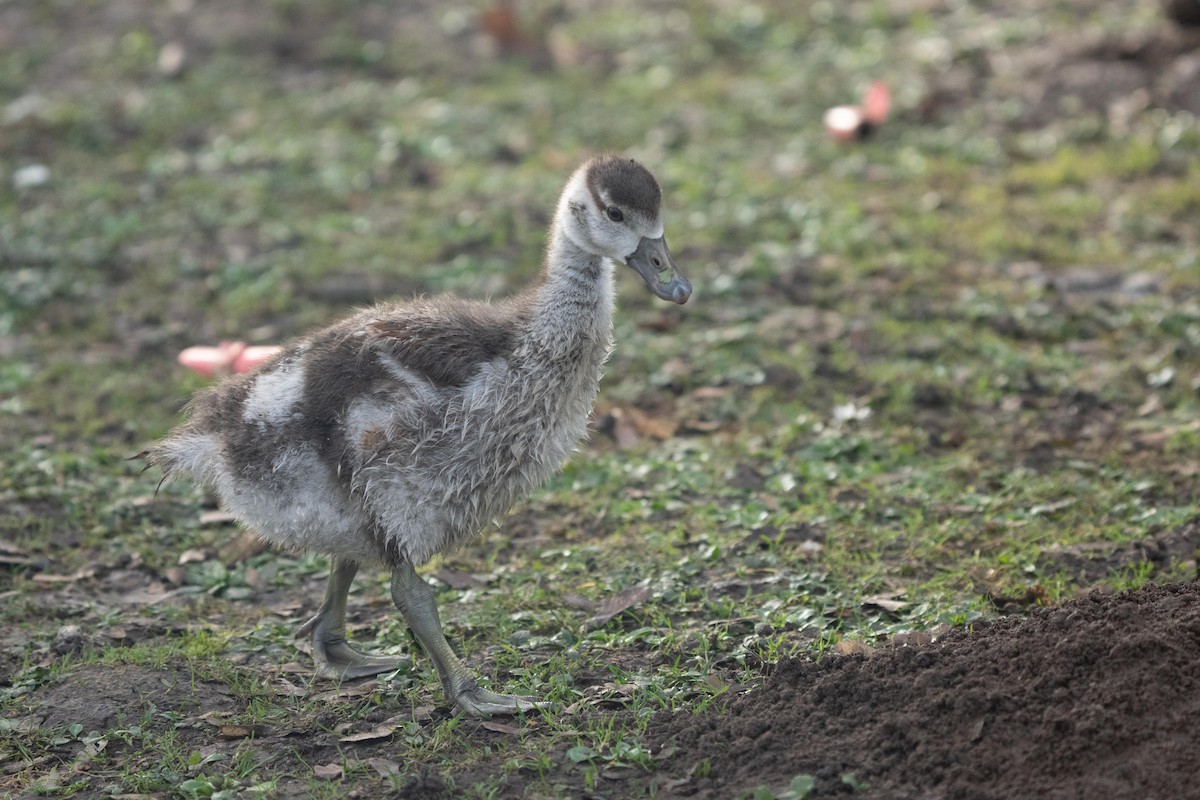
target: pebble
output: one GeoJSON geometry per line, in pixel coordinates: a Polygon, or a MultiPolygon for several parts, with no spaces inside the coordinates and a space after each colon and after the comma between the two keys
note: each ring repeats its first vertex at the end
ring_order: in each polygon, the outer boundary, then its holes
{"type": "Polygon", "coordinates": [[[12,182],[14,189],[18,190],[40,186],[48,182],[49,178],[49,169],[43,164],[32,164],[18,169],[13,173],[12,182]]]}
{"type": "Polygon", "coordinates": [[[167,77],[174,77],[180,74],[186,62],[186,52],[182,44],[178,42],[170,42],[162,47],[158,55],[157,64],[160,73],[167,77]]]}
{"type": "Polygon", "coordinates": [[[52,648],[57,655],[64,655],[77,651],[82,648],[83,638],[80,626],[69,624],[60,627],[56,633],[52,648]]]}

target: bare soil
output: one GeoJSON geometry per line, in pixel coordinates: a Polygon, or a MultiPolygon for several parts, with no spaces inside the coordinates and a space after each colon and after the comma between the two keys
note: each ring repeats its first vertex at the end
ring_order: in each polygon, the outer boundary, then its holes
{"type": "Polygon", "coordinates": [[[799,773],[817,779],[812,797],[849,796],[891,798],[1180,798],[1200,796],[1195,779],[1200,765],[1200,603],[1200,583],[1153,587],[1118,595],[1097,592],[1062,607],[1035,611],[1029,618],[1004,618],[968,632],[954,631],[928,644],[900,645],[870,654],[782,662],[762,687],[703,717],[663,716],[656,727],[658,747],[675,749],[659,780],[659,797],[726,798],[757,784],[780,791],[799,773]]]}
{"type": "Polygon", "coordinates": [[[1091,115],[1122,131],[1136,115],[1151,107],[1200,114],[1200,28],[1164,24],[1154,29],[1117,35],[1100,35],[1090,32],[1061,33],[1025,49],[982,50],[972,59],[964,58],[931,82],[931,90],[920,106],[926,116],[952,115],[981,102],[997,101],[988,109],[997,125],[1005,128],[1038,129],[1091,115]],[[1000,107],[1015,100],[1015,116],[1000,107]]]}

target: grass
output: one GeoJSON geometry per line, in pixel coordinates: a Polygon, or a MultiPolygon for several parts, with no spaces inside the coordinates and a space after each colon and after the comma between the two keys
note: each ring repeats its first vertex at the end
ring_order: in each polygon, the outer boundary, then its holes
{"type": "MultiPolygon", "coordinates": [[[[2,570],[1,790],[55,796],[289,797],[445,789],[466,797],[652,796],[658,757],[645,746],[655,713],[709,711],[779,662],[1066,601],[1100,582],[1114,589],[1196,577],[1194,552],[1151,563],[1122,548],[1156,537],[1168,543],[1194,519],[1200,340],[1195,116],[1157,107],[1121,126],[1085,107],[1033,125],[1004,75],[923,112],[922,102],[988,53],[1066,46],[1071,29],[1152,31],[1157,5],[1055,3],[1034,20],[968,4],[905,15],[882,4],[639,5],[577,10],[521,5],[523,25],[558,58],[496,56],[467,12],[325,1],[248,5],[227,21],[156,6],[134,20],[66,4],[10,3],[24,36],[0,62],[0,371],[0,543],[27,558],[2,570]],[[126,458],[168,429],[198,381],[173,365],[181,346],[224,338],[275,342],[383,295],[447,291],[483,298],[516,289],[536,273],[547,216],[565,173],[588,152],[612,148],[638,155],[663,181],[670,242],[698,290],[687,308],[663,308],[627,275],[595,440],[557,477],[471,547],[430,566],[471,580],[437,582],[446,632],[490,685],[552,699],[560,710],[490,728],[448,714],[427,658],[360,693],[273,669],[298,659],[290,633],[317,604],[326,566],[318,556],[222,557],[237,531],[204,519],[205,494],[143,474],[126,458]],[[883,73],[891,78],[899,110],[873,140],[847,147],[824,138],[819,115],[883,73]],[[650,594],[601,626],[586,622],[607,599],[645,585],[650,594]],[[159,70],[160,48],[178,38],[187,55],[180,73],[159,70]],[[46,183],[19,187],[20,169],[45,165],[46,183]],[[78,643],[55,643],[68,624],[80,627],[78,643]],[[252,732],[224,739],[212,720],[252,732]],[[342,740],[387,725],[380,739],[342,740]],[[207,24],[170,34],[191,16],[207,24]]],[[[351,597],[353,638],[377,648],[411,653],[415,645],[389,604],[385,575],[365,571],[351,597]]],[[[803,777],[772,796],[805,796],[803,777]]]]}

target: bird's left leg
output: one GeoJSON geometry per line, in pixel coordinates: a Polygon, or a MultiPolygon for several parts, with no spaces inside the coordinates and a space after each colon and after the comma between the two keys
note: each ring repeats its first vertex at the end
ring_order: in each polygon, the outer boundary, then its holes
{"type": "Polygon", "coordinates": [[[397,658],[366,655],[350,646],[345,639],[345,623],[347,594],[358,568],[357,562],[335,557],[332,561],[332,566],[323,603],[315,616],[303,625],[295,634],[297,638],[311,634],[312,654],[318,675],[339,680],[380,674],[397,669],[405,661],[397,658]]]}
{"type": "Polygon", "coordinates": [[[434,663],[448,699],[472,716],[484,717],[496,714],[515,714],[546,706],[531,697],[502,695],[483,689],[453,652],[445,638],[432,589],[416,572],[412,565],[405,563],[394,569],[392,577],[392,597],[414,634],[434,663]]]}

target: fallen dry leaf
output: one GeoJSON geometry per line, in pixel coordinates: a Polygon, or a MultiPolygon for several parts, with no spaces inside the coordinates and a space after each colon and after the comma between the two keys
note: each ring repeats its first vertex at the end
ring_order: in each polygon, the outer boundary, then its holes
{"type": "Polygon", "coordinates": [[[367,696],[382,688],[377,680],[368,680],[362,683],[352,686],[343,686],[313,695],[313,700],[320,703],[328,702],[341,699],[349,699],[367,696]]]}
{"type": "Polygon", "coordinates": [[[497,722],[487,721],[481,722],[481,727],[485,729],[493,732],[517,736],[521,735],[521,730],[513,726],[497,722]]]}
{"type": "Polygon", "coordinates": [[[707,386],[700,387],[691,392],[691,397],[698,399],[718,399],[727,396],[732,391],[732,387],[718,386],[707,386]]]}
{"type": "Polygon", "coordinates": [[[632,696],[639,691],[638,685],[633,683],[628,683],[618,684],[611,682],[607,682],[602,686],[605,690],[618,695],[628,697],[632,696]]]}
{"type": "Polygon", "coordinates": [[[624,409],[636,430],[642,435],[661,440],[669,439],[676,431],[679,423],[672,417],[655,416],[633,407],[624,409]]]}
{"type": "Polygon", "coordinates": [[[463,571],[451,569],[443,567],[432,573],[433,577],[449,586],[450,588],[458,590],[483,587],[485,583],[469,573],[463,571]]]}
{"type": "Polygon", "coordinates": [[[1028,513],[1032,516],[1040,516],[1055,513],[1075,505],[1075,499],[1071,498],[1065,498],[1060,500],[1044,504],[1035,505],[1030,508],[1028,513]]]}
{"type": "Polygon", "coordinates": [[[46,773],[39,777],[38,781],[39,789],[39,793],[44,793],[49,794],[52,792],[44,791],[50,789],[56,789],[61,785],[62,779],[59,773],[59,768],[56,764],[46,773]]]}
{"type": "Polygon", "coordinates": [[[265,727],[258,725],[245,725],[227,724],[218,726],[218,736],[223,739],[241,739],[248,738],[252,736],[261,736],[265,731],[265,727]]]}
{"type": "Polygon", "coordinates": [[[672,792],[688,787],[692,784],[695,775],[703,763],[708,763],[707,758],[704,762],[698,761],[691,769],[687,777],[673,779],[665,782],[662,787],[672,792]]]}
{"type": "MultiPolygon", "coordinates": [[[[244,530],[241,534],[220,548],[218,555],[223,563],[230,566],[244,562],[266,550],[267,546],[265,540],[255,533],[244,530]]],[[[205,524],[202,514],[201,524],[205,524]]]]}
{"type": "Polygon", "coordinates": [[[596,608],[597,604],[588,598],[578,594],[571,593],[560,596],[560,603],[568,608],[578,611],[584,611],[591,612],[596,608]]]}
{"type": "Polygon", "coordinates": [[[290,616],[295,612],[303,608],[305,604],[299,601],[286,601],[271,605],[267,608],[271,613],[286,617],[290,616]]]}
{"type": "Polygon", "coordinates": [[[307,691],[304,687],[298,686],[284,679],[280,679],[272,684],[275,691],[279,695],[291,697],[303,697],[307,695],[307,691]]]}
{"type": "Polygon", "coordinates": [[[910,604],[908,602],[895,599],[898,595],[879,595],[863,598],[863,606],[874,606],[890,613],[894,613],[910,604]]]}
{"type": "Polygon", "coordinates": [[[387,778],[399,774],[401,769],[400,764],[393,760],[380,757],[372,757],[367,759],[367,764],[373,768],[381,777],[387,778]]]}
{"type": "Polygon", "coordinates": [[[212,710],[203,713],[189,721],[199,720],[207,723],[213,727],[218,737],[224,739],[243,739],[252,736],[262,736],[266,731],[265,725],[243,724],[230,722],[229,718],[234,716],[236,712],[220,710],[212,710]]]}
{"type": "Polygon", "coordinates": [[[634,446],[643,437],[665,440],[671,438],[679,427],[677,421],[672,416],[656,416],[633,406],[602,406],[596,410],[593,421],[596,429],[612,438],[620,450],[634,446]]]}
{"type": "Polygon", "coordinates": [[[621,591],[604,602],[595,614],[585,622],[585,628],[594,629],[602,626],[614,617],[645,602],[653,596],[653,590],[647,586],[634,586],[621,591]]]}
{"type": "Polygon", "coordinates": [[[640,437],[631,417],[624,409],[614,408],[604,426],[604,430],[610,434],[620,449],[627,449],[636,445],[640,437]]]}
{"type": "Polygon", "coordinates": [[[108,572],[108,566],[97,562],[82,566],[71,575],[53,574],[40,574],[33,576],[33,582],[47,584],[72,583],[87,579],[93,578],[108,572]]]}
{"type": "Polygon", "coordinates": [[[377,741],[384,739],[390,738],[395,732],[397,725],[385,723],[366,731],[344,735],[339,738],[339,742],[350,743],[377,741]]]}
{"type": "Polygon", "coordinates": [[[608,682],[602,685],[596,685],[585,688],[584,697],[562,710],[559,714],[566,715],[571,715],[576,713],[584,707],[620,707],[626,705],[632,697],[641,691],[640,687],[635,683],[616,684],[612,682],[608,682]]]}
{"type": "Polygon", "coordinates": [[[41,765],[47,762],[59,758],[55,755],[47,755],[29,759],[23,759],[9,763],[3,761],[3,774],[10,775],[19,773],[41,765]]]}
{"type": "Polygon", "coordinates": [[[215,552],[210,548],[194,548],[183,551],[178,557],[177,564],[181,566],[186,564],[203,562],[215,557],[215,552]]]}
{"type": "Polygon", "coordinates": [[[721,429],[725,423],[719,421],[698,419],[693,418],[684,420],[680,423],[680,431],[684,433],[710,433],[715,432],[721,429]]]}
{"type": "Polygon", "coordinates": [[[1144,417],[1153,415],[1163,410],[1164,406],[1162,399],[1159,395],[1155,394],[1148,397],[1138,408],[1136,412],[1137,416],[1144,417]]]}
{"type": "Polygon", "coordinates": [[[290,661],[282,664],[268,666],[265,671],[290,674],[300,674],[304,675],[312,672],[311,666],[297,661],[290,661]]]}
{"type": "Polygon", "coordinates": [[[338,780],[343,776],[344,771],[341,765],[333,763],[322,765],[317,765],[313,767],[314,777],[320,780],[338,780]]]}
{"type": "Polygon", "coordinates": [[[35,716],[12,719],[8,719],[9,729],[10,732],[18,734],[30,734],[40,730],[44,721],[44,717],[35,716]]]}
{"type": "Polygon", "coordinates": [[[7,541],[0,540],[0,564],[19,566],[32,564],[33,560],[24,551],[7,541]]]}
{"type": "Polygon", "coordinates": [[[236,522],[236,518],[227,511],[219,510],[208,510],[200,512],[198,519],[202,526],[216,526],[232,524],[236,522]]]}
{"type": "Polygon", "coordinates": [[[269,582],[264,577],[260,570],[248,566],[244,571],[243,576],[244,581],[247,586],[253,589],[261,591],[269,586],[269,582]]]}
{"type": "Polygon", "coordinates": [[[72,767],[77,771],[83,771],[89,762],[106,749],[108,743],[107,739],[102,738],[97,740],[87,743],[77,756],[72,767]]]}
{"type": "Polygon", "coordinates": [[[1165,470],[1174,474],[1186,477],[1194,477],[1200,474],[1200,462],[1193,460],[1183,460],[1185,461],[1164,465],[1165,470]]]}

